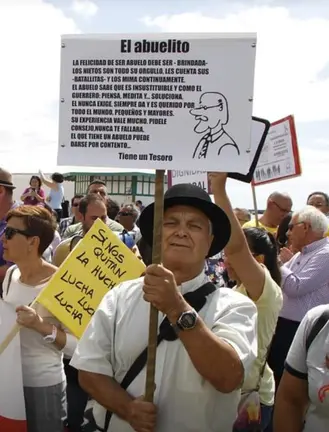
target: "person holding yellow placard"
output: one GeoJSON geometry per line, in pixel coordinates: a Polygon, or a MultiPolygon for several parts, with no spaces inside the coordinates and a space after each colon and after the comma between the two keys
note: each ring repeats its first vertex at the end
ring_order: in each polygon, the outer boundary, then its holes
{"type": "MultiPolygon", "coordinates": [[[[78,209],[83,231],[78,235],[63,241],[57,248],[52,262],[58,267],[64,262],[71,252],[76,248],[79,243],[92,228],[97,220],[102,220],[105,224],[107,221],[107,208],[101,195],[97,194],[90,194],[80,200],[78,209]]],[[[77,374],[77,370],[70,365],[70,357],[66,356],[64,358],[65,371],[67,380],[67,418],[66,423],[71,431],[79,430],[84,420],[84,413],[88,400],[88,395],[79,385],[77,374]]],[[[114,233],[127,245],[126,239],[132,238],[127,234],[114,233]]],[[[96,282],[94,282],[94,287],[97,287],[96,282]]],[[[84,278],[84,283],[88,282],[84,278]]]]}
{"type": "Polygon", "coordinates": [[[63,431],[63,421],[65,417],[66,404],[65,389],[65,376],[62,361],[63,352],[72,355],[76,346],[77,339],[67,332],[59,320],[40,304],[34,302],[36,298],[57,271],[56,267],[42,259],[42,255],[53,239],[56,227],[52,216],[46,209],[36,206],[22,206],[10,211],[7,216],[7,226],[3,235],[4,258],[16,264],[9,268],[4,280],[4,301],[16,307],[17,317],[17,323],[21,326],[20,335],[23,380],[28,432],[58,432],[63,431]]]}

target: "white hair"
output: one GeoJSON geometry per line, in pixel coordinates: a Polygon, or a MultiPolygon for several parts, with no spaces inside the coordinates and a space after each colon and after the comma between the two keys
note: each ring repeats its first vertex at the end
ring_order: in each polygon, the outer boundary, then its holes
{"type": "Polygon", "coordinates": [[[293,214],[293,217],[297,217],[297,222],[305,222],[310,225],[313,232],[324,237],[328,230],[329,226],[329,222],[327,217],[319,210],[312,206],[308,205],[293,214]]]}

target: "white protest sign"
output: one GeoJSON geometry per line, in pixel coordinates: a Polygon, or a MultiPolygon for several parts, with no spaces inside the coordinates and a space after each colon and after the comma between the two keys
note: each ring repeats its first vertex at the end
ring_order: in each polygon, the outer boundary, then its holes
{"type": "Polygon", "coordinates": [[[209,190],[208,175],[206,171],[202,171],[180,170],[172,170],[168,172],[168,187],[181,183],[190,183],[198,186],[204,190],[208,192],[209,190]]]}
{"type": "MultiPolygon", "coordinates": [[[[265,141],[269,126],[269,121],[257,117],[253,117],[252,123],[250,144],[249,151],[249,171],[247,175],[234,174],[230,174],[231,177],[247,183],[251,182],[254,170],[257,163],[257,158],[265,141]]],[[[207,171],[194,170],[168,170],[168,185],[169,187],[179,183],[191,183],[196,185],[209,192],[211,192],[208,180],[207,171]]]]}
{"type": "Polygon", "coordinates": [[[295,125],[293,116],[289,116],[272,123],[269,131],[262,151],[254,174],[253,183],[255,186],[268,183],[299,176],[301,173],[301,166],[298,147],[295,125]]]}
{"type": "Polygon", "coordinates": [[[77,166],[111,166],[127,168],[180,169],[199,169],[247,173],[249,166],[248,148],[251,124],[256,43],[256,36],[252,34],[149,34],[145,35],[69,35],[62,38],[61,62],[60,119],[58,164],[77,166]]]}

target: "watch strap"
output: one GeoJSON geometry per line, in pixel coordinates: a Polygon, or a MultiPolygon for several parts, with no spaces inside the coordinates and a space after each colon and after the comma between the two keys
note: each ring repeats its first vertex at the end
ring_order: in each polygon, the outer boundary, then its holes
{"type": "Polygon", "coordinates": [[[46,336],[43,338],[45,342],[50,343],[54,343],[56,341],[57,333],[57,328],[54,324],[52,327],[52,332],[51,334],[46,336]]]}

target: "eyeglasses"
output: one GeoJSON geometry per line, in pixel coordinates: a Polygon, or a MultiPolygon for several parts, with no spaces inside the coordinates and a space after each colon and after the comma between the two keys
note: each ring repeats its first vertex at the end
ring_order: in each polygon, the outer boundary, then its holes
{"type": "Polygon", "coordinates": [[[298,225],[305,224],[305,223],[303,220],[302,222],[298,222],[293,224],[294,223],[290,223],[288,226],[288,231],[292,231],[294,227],[298,225]]]}
{"type": "Polygon", "coordinates": [[[272,201],[279,210],[284,213],[290,213],[291,210],[289,209],[282,208],[279,204],[274,201],[272,201]]]}
{"type": "Polygon", "coordinates": [[[7,240],[11,240],[16,234],[20,234],[26,237],[31,237],[31,233],[30,233],[26,230],[22,230],[11,227],[6,227],[4,233],[4,235],[7,240]]]}
{"type": "Polygon", "coordinates": [[[74,203],[73,202],[72,207],[78,207],[79,205],[79,203],[74,203]]]}

